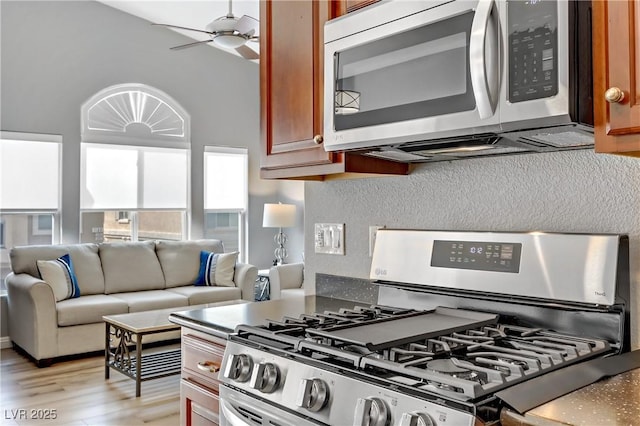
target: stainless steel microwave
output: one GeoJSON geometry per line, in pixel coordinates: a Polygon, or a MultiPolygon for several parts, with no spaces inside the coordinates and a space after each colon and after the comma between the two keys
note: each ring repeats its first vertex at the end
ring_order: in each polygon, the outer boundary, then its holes
{"type": "Polygon", "coordinates": [[[324,134],[326,151],[352,151],[375,157],[407,162],[441,161],[479,156],[589,148],[593,146],[593,122],[590,1],[546,0],[384,0],[369,7],[327,22],[325,26],[324,96],[325,114],[324,134]]]}

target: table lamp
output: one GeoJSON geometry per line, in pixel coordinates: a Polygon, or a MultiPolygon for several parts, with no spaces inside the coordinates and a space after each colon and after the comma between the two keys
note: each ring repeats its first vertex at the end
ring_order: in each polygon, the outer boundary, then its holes
{"type": "Polygon", "coordinates": [[[286,235],[282,232],[282,228],[293,227],[295,223],[296,206],[291,204],[267,204],[264,205],[263,222],[263,227],[279,228],[279,232],[275,235],[274,240],[277,246],[274,252],[276,260],[276,265],[280,265],[284,263],[284,259],[288,256],[287,250],[284,246],[287,240],[286,235]]]}

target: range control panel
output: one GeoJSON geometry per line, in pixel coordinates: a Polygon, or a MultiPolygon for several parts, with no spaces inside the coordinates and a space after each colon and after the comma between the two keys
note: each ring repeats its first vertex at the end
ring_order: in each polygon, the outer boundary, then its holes
{"type": "Polygon", "coordinates": [[[452,241],[434,240],[431,261],[431,266],[459,269],[465,269],[500,272],[518,273],[520,268],[520,262],[522,247],[522,243],[492,242],[462,241],[452,241]]]}
{"type": "Polygon", "coordinates": [[[508,43],[509,89],[509,101],[513,103],[555,96],[558,92],[558,13],[556,0],[507,0],[507,13],[509,37],[508,43]]]}

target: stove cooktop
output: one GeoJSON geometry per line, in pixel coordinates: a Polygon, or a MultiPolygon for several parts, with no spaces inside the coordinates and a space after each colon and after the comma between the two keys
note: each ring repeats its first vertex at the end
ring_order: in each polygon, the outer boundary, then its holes
{"type": "Polygon", "coordinates": [[[609,343],[603,340],[572,336],[541,329],[501,323],[498,315],[494,314],[442,307],[426,311],[378,306],[372,306],[285,319],[270,322],[264,326],[239,326],[231,340],[241,341],[264,350],[283,354],[300,362],[310,362],[341,370],[345,374],[354,374],[390,384],[407,387],[417,392],[430,392],[444,397],[465,401],[474,400],[528,379],[579,361],[608,353],[611,349],[609,343]]]}

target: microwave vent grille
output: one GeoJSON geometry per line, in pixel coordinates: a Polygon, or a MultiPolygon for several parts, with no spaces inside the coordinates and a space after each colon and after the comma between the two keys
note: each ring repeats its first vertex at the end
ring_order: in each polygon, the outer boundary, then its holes
{"type": "Polygon", "coordinates": [[[546,146],[562,148],[572,148],[589,147],[593,146],[594,142],[593,134],[585,133],[587,132],[571,131],[564,132],[552,133],[546,132],[542,132],[535,135],[531,135],[521,138],[530,143],[536,143],[540,146],[546,146]]]}

